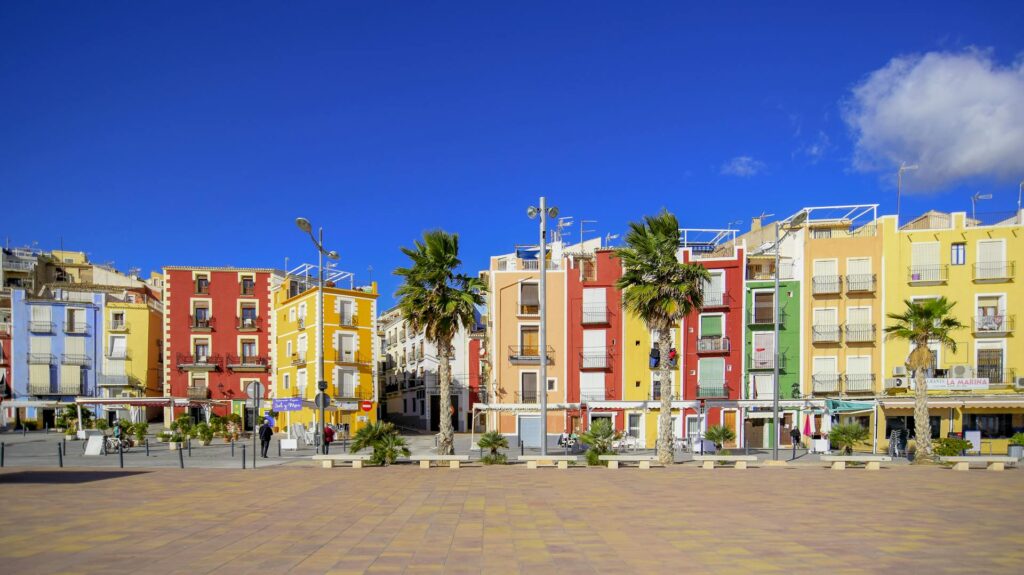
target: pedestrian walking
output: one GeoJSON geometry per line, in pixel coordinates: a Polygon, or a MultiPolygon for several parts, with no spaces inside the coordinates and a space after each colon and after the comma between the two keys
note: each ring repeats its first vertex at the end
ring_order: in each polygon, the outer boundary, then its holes
{"type": "Polygon", "coordinates": [[[267,455],[273,433],[271,426],[267,420],[263,420],[263,422],[259,429],[259,437],[261,444],[261,454],[262,458],[267,458],[267,455]]]}
{"type": "Polygon", "coordinates": [[[801,433],[799,429],[794,425],[790,432],[792,442],[792,446],[793,454],[792,458],[795,459],[796,457],[797,446],[801,443],[801,433]]]}
{"type": "Polygon", "coordinates": [[[331,442],[333,442],[335,433],[333,429],[329,426],[325,426],[323,433],[323,447],[322,445],[323,454],[329,454],[329,446],[331,442]]]}

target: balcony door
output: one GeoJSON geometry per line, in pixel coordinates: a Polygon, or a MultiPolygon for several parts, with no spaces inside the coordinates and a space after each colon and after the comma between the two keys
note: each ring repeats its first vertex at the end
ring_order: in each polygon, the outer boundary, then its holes
{"type": "Polygon", "coordinates": [[[580,389],[581,401],[603,401],[605,398],[605,377],[603,372],[585,371],[580,373],[580,389]]]}
{"type": "Polygon", "coordinates": [[[987,378],[990,384],[1010,383],[1003,380],[1004,352],[1002,348],[999,344],[995,344],[979,343],[976,353],[977,367],[977,376],[980,378],[987,378]]]}
{"type": "Polygon", "coordinates": [[[775,301],[774,292],[755,292],[753,298],[754,302],[754,323],[759,324],[771,324],[775,315],[775,301]]]}
{"type": "Polygon", "coordinates": [[[936,281],[940,279],[940,245],[937,241],[927,243],[916,243],[912,244],[911,257],[911,281],[936,281]]]}
{"type": "Polygon", "coordinates": [[[1005,258],[1005,244],[1003,240],[980,240],[977,246],[977,272],[976,277],[979,279],[994,279],[1007,277],[1006,263],[1005,258]]]}
{"type": "Polygon", "coordinates": [[[522,372],[520,376],[520,399],[519,403],[536,403],[539,401],[538,390],[538,376],[537,372],[522,372]]]}
{"type": "Polygon", "coordinates": [[[607,320],[606,288],[585,288],[583,291],[583,317],[584,323],[605,323],[607,320]]]}
{"type": "Polygon", "coordinates": [[[539,326],[520,326],[520,356],[540,357],[539,338],[539,326]]]}
{"type": "Polygon", "coordinates": [[[339,333],[337,341],[338,361],[349,362],[355,362],[356,342],[355,334],[349,333],[339,333]]]}
{"type": "Polygon", "coordinates": [[[724,304],[723,298],[725,290],[725,278],[724,271],[711,271],[709,280],[704,283],[704,302],[706,306],[715,306],[724,304]]]}
{"type": "Polygon", "coordinates": [[[754,332],[753,337],[751,364],[751,369],[770,369],[774,368],[775,362],[775,346],[774,333],[770,332],[754,332]]]}

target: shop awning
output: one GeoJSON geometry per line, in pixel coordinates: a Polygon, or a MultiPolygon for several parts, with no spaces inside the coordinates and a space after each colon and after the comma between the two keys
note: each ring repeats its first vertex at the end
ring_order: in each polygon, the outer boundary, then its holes
{"type": "MultiPolygon", "coordinates": [[[[975,409],[1019,409],[1024,408],[1024,397],[1001,397],[994,396],[981,398],[928,398],[928,408],[952,408],[975,409]]],[[[888,409],[913,409],[914,403],[913,398],[899,399],[885,399],[880,402],[882,407],[888,409]]]]}
{"type": "Polygon", "coordinates": [[[828,411],[835,413],[845,413],[871,411],[875,408],[875,403],[863,402],[858,402],[827,399],[826,404],[828,411]]]}

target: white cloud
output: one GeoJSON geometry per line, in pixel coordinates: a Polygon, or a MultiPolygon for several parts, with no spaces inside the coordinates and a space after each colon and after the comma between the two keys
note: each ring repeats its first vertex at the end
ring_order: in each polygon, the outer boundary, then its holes
{"type": "Polygon", "coordinates": [[[751,177],[763,171],[766,166],[763,162],[757,160],[749,156],[737,156],[723,164],[720,169],[720,174],[741,177],[751,177]]]}
{"type": "Polygon", "coordinates": [[[831,147],[831,140],[825,132],[819,130],[815,141],[801,148],[799,152],[808,157],[811,163],[815,164],[822,159],[831,147]]]}
{"type": "Polygon", "coordinates": [[[973,178],[1009,179],[1024,176],[1024,59],[1011,66],[1001,66],[993,62],[990,53],[973,49],[958,53],[936,52],[895,58],[854,87],[849,99],[843,104],[843,115],[855,138],[853,166],[860,171],[892,171],[903,161],[921,166],[913,176],[916,185],[928,189],[935,189],[973,178]]]}

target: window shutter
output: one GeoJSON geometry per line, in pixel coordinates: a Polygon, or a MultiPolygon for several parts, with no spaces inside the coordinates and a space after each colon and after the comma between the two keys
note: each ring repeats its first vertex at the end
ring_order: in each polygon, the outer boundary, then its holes
{"type": "Polygon", "coordinates": [[[858,325],[866,325],[871,323],[870,316],[870,308],[862,307],[858,307],[856,308],[848,308],[847,313],[847,320],[849,324],[858,325]]]}
{"type": "Polygon", "coordinates": [[[722,315],[706,315],[700,317],[700,337],[721,337],[723,332],[722,325],[722,315]]]}
{"type": "Polygon", "coordinates": [[[834,276],[838,275],[837,268],[837,264],[836,260],[815,260],[813,263],[813,276],[834,276]]]}
{"type": "Polygon", "coordinates": [[[847,356],[847,375],[865,375],[871,373],[871,356],[847,356]]]}
{"type": "Polygon", "coordinates": [[[939,248],[939,243],[916,243],[912,244],[911,263],[912,267],[938,266],[940,261],[939,248]]]}
{"type": "Polygon", "coordinates": [[[838,324],[837,317],[837,310],[832,308],[819,308],[814,310],[813,325],[818,326],[834,326],[838,324]]]}
{"type": "Polygon", "coordinates": [[[836,357],[815,357],[813,360],[813,366],[812,370],[813,374],[820,374],[824,375],[836,373],[836,357]]]}
{"type": "Polygon", "coordinates": [[[60,380],[61,385],[77,386],[81,384],[81,374],[82,370],[80,366],[76,365],[62,365],[60,372],[61,379],[60,380]]]}
{"type": "Polygon", "coordinates": [[[47,354],[51,353],[51,338],[47,337],[30,337],[30,353],[35,354],[47,354]]]}
{"type": "Polygon", "coordinates": [[[720,358],[699,359],[698,372],[698,382],[714,383],[723,382],[725,378],[724,367],[724,359],[720,358]]]}
{"type": "Polygon", "coordinates": [[[538,284],[530,283],[523,283],[521,286],[521,305],[528,306],[539,306],[539,288],[538,284]]]}
{"type": "Polygon", "coordinates": [[[854,258],[847,260],[847,274],[852,275],[867,275],[871,274],[870,259],[868,258],[854,258]]]}
{"type": "Polygon", "coordinates": [[[65,339],[65,353],[69,355],[86,355],[85,339],[81,337],[69,337],[65,339]]]}

